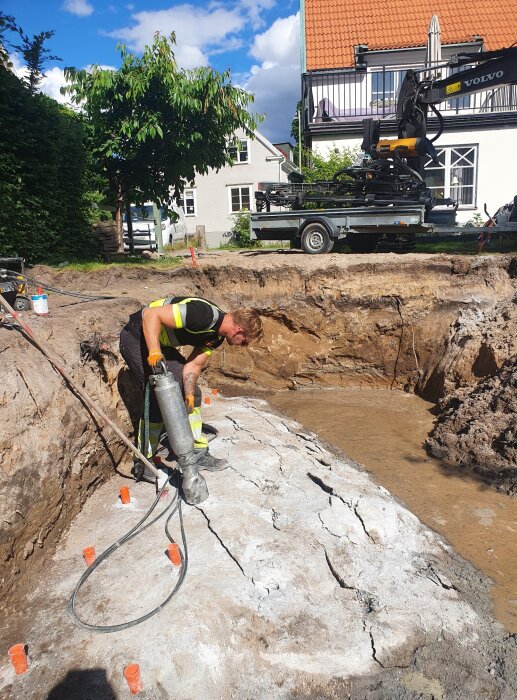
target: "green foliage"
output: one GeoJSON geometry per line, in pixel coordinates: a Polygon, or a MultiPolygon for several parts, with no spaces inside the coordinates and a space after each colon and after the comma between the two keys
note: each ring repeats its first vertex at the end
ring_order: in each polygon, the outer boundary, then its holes
{"type": "Polygon", "coordinates": [[[246,110],[253,98],[249,93],[231,85],[229,72],[219,73],[207,67],[186,71],[177,66],[172,49],[176,39],[173,34],[169,39],[156,35],[152,46],[145,48],[142,57],[136,57],[120,46],[122,65],[116,72],[95,66],[91,73],[70,68],[64,70],[70,86],[64,89],[76,103],[82,105],[87,120],[92,151],[99,160],[103,173],[109,181],[113,202],[119,214],[127,200],[140,205],[149,200],[167,207],[170,203],[172,190],[176,198],[198,173],[203,174],[212,168],[217,169],[230,162],[228,146],[236,130],[241,128],[251,137],[257,121],[246,110]]]}
{"type": "MultiPolygon", "coordinates": [[[[50,50],[44,44],[55,35],[55,31],[44,31],[34,35],[31,39],[16,22],[14,17],[0,13],[0,40],[2,44],[0,51],[6,52],[5,44],[9,44],[12,48],[21,53],[28,71],[26,77],[22,78],[22,82],[27,86],[31,94],[35,95],[44,75],[43,70],[45,63],[50,60],[55,61],[60,61],[60,58],[51,54],[50,50]],[[10,41],[6,41],[3,36],[6,30],[11,32],[17,34],[21,43],[17,44],[10,41]]],[[[5,61],[4,66],[9,67],[5,61]]]]}
{"type": "Polygon", "coordinates": [[[484,225],[486,217],[484,219],[480,212],[476,212],[471,219],[464,224],[465,227],[469,226],[477,227],[481,227],[484,225]]]}
{"type": "Polygon", "coordinates": [[[350,167],[355,159],[356,154],[353,149],[345,148],[341,149],[333,148],[326,158],[310,151],[303,152],[303,160],[308,164],[301,167],[305,178],[306,182],[325,181],[332,180],[335,173],[344,168],[350,167]]]}
{"type": "Polygon", "coordinates": [[[89,178],[88,173],[89,163],[84,144],[85,132],[80,117],[44,95],[31,95],[26,86],[4,66],[0,65],[0,182],[0,254],[4,256],[23,255],[31,264],[42,261],[85,258],[96,254],[96,246],[90,234],[89,217],[89,201],[86,195],[89,178]]]}
{"type": "Polygon", "coordinates": [[[242,248],[251,248],[260,246],[260,242],[256,240],[251,240],[250,235],[250,213],[241,213],[233,216],[233,224],[232,228],[225,236],[228,240],[226,245],[229,247],[242,248]]]}

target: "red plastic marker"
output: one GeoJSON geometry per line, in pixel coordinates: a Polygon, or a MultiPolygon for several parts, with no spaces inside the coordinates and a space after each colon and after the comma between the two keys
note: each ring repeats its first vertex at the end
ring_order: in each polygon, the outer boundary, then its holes
{"type": "Polygon", "coordinates": [[[131,499],[130,496],[129,487],[127,486],[123,486],[121,487],[120,488],[119,493],[122,504],[129,504],[131,499]]]}
{"type": "Polygon", "coordinates": [[[94,547],[87,547],[83,549],[83,555],[85,562],[88,567],[92,565],[96,558],[95,551],[94,547]]]}
{"type": "Polygon", "coordinates": [[[197,267],[197,262],[195,254],[195,251],[193,247],[190,247],[190,251],[192,260],[192,265],[195,267],[197,267]]]}
{"type": "Polygon", "coordinates": [[[28,668],[28,664],[27,657],[24,644],[17,644],[9,648],[8,653],[11,663],[17,676],[26,672],[28,668]]]}
{"type": "Polygon", "coordinates": [[[173,565],[177,566],[181,566],[181,555],[178,544],[174,543],[168,544],[168,555],[170,560],[173,565]]]}
{"type": "Polygon", "coordinates": [[[140,670],[140,666],[137,664],[130,664],[125,667],[124,672],[123,672],[129,687],[130,691],[132,695],[138,694],[139,691],[143,690],[143,686],[141,681],[140,670]]]}

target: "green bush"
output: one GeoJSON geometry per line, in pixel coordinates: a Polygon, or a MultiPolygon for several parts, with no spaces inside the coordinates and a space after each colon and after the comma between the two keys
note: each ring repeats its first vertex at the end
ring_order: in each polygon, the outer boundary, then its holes
{"type": "Polygon", "coordinates": [[[245,212],[237,214],[232,217],[233,221],[232,229],[224,235],[227,239],[227,244],[229,247],[242,248],[247,248],[260,247],[260,241],[250,239],[250,214],[245,212]]]}
{"type": "Polygon", "coordinates": [[[80,117],[50,98],[40,94],[32,95],[22,82],[5,67],[0,65],[0,182],[0,256],[22,255],[31,263],[90,258],[97,255],[96,241],[92,236],[90,223],[92,216],[88,191],[92,189],[89,156],[85,147],[85,131],[80,117]]]}

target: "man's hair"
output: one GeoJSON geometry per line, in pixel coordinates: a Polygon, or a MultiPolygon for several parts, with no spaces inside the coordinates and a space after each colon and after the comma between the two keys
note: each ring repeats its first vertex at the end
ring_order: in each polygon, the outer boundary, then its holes
{"type": "Polygon", "coordinates": [[[242,327],[245,333],[248,343],[260,343],[264,335],[262,321],[256,309],[252,308],[240,308],[231,312],[231,315],[235,323],[242,327]]]}

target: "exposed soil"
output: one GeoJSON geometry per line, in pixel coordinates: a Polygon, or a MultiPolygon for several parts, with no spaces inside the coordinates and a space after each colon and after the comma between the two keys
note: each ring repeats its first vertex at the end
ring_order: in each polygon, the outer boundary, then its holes
{"type": "MultiPolygon", "coordinates": [[[[84,301],[51,295],[49,317],[27,316],[35,331],[63,358],[70,372],[129,434],[132,425],[120,395],[138,412],[131,381],[117,352],[117,334],[131,312],[150,301],[173,293],[205,296],[226,308],[249,304],[258,307],[264,319],[267,340],[262,347],[241,351],[230,347],[215,353],[204,379],[230,395],[266,395],[273,390],[315,386],[391,387],[413,391],[434,402],[441,400],[443,414],[429,447],[506,492],[516,491],[515,402],[512,391],[517,343],[517,258],[501,257],[459,258],[442,255],[309,256],[296,253],[247,252],[206,255],[195,270],[188,264],[174,270],[116,267],[90,274],[34,268],[33,276],[73,290],[115,295],[117,300],[84,301]],[[459,440],[452,437],[459,428],[462,432],[459,440]]],[[[53,544],[93,490],[113,473],[125,455],[119,440],[96,423],[37,350],[17,330],[0,327],[0,369],[5,380],[0,388],[0,482],[2,586],[4,602],[36,578],[46,563],[53,544]]]]}

